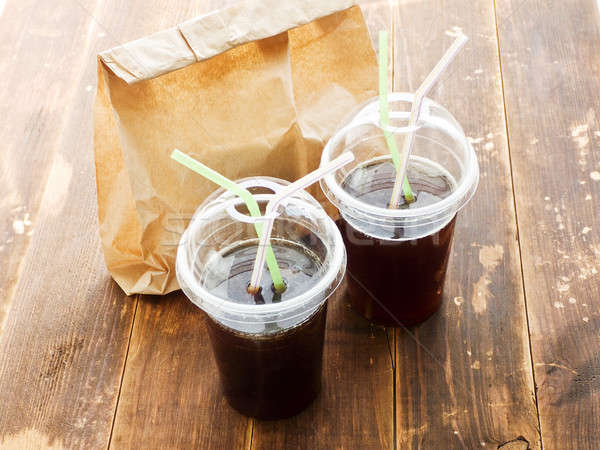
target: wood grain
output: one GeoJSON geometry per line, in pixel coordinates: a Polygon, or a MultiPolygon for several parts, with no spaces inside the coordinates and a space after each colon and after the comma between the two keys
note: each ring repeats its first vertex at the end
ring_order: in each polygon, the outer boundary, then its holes
{"type": "Polygon", "coordinates": [[[600,335],[598,331],[600,324],[600,226],[599,222],[600,176],[600,157],[597,151],[600,140],[600,33],[598,25],[598,3],[592,0],[554,1],[531,1],[524,7],[517,1],[500,0],[496,3],[504,87],[522,257],[543,443],[545,449],[600,449],[600,335]]]}
{"type": "Polygon", "coordinates": [[[7,237],[7,227],[17,234],[0,258],[0,263],[9,270],[0,278],[0,302],[4,307],[0,337],[0,448],[78,447],[97,448],[107,445],[136,299],[126,299],[106,273],[97,237],[94,175],[91,148],[91,87],[95,74],[92,66],[88,72],[86,58],[93,53],[93,19],[84,11],[71,5],[41,4],[37,2],[9,2],[0,20],[3,32],[8,32],[9,40],[2,39],[2,83],[0,108],[5,119],[0,134],[9,152],[2,152],[2,212],[8,223],[3,222],[1,232],[7,237]],[[7,61],[3,55],[12,55],[12,61],[7,61]]]}
{"type": "MultiPolygon", "coordinates": [[[[73,35],[83,36],[92,23],[91,18],[78,8],[56,7],[47,3],[42,5],[35,1],[9,2],[0,15],[0,28],[2,32],[0,43],[0,114],[3,119],[0,128],[0,140],[3,150],[0,155],[0,265],[3,269],[0,273],[0,334],[12,302],[14,289],[23,257],[39,221],[37,215],[48,177],[54,164],[60,164],[55,158],[59,151],[63,132],[73,111],[67,111],[76,95],[82,95],[78,81],[85,65],[90,43],[84,39],[73,40],[73,35]],[[69,34],[63,33],[64,28],[69,28],[69,34]]],[[[75,106],[80,112],[85,105],[81,102],[75,106]]]]}
{"type": "Polygon", "coordinates": [[[540,448],[528,337],[512,192],[493,7],[493,1],[482,2],[437,0],[429,2],[399,2],[395,16],[395,89],[414,91],[461,30],[471,39],[430,95],[452,112],[471,139],[480,163],[481,177],[477,194],[468,206],[459,214],[445,288],[445,299],[441,310],[425,323],[410,330],[399,329],[396,336],[396,386],[397,448],[498,448],[512,441],[529,448],[540,448]]]}
{"type": "Polygon", "coordinates": [[[214,361],[203,313],[180,292],[163,297],[142,296],[137,309],[130,348],[111,443],[111,448],[190,448],[213,449],[249,449],[252,430],[252,420],[231,409],[220,391],[217,367],[214,361]]]}

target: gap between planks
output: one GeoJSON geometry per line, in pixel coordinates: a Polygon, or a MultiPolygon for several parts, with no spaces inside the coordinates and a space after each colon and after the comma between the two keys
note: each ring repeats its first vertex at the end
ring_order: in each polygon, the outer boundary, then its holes
{"type": "Polygon", "coordinates": [[[254,427],[255,423],[255,419],[253,418],[249,418],[250,430],[249,446],[248,449],[250,450],[252,449],[253,441],[254,427]]]}
{"type": "Polygon", "coordinates": [[[135,304],[134,309],[133,316],[130,329],[126,352],[121,373],[121,377],[120,379],[116,402],[114,410],[108,442],[107,449],[110,449],[112,441],[114,427],[115,425],[119,403],[120,398],[127,364],[134,327],[140,298],[141,294],[135,294],[135,304]]]}
{"type": "Polygon", "coordinates": [[[517,236],[517,245],[523,294],[528,341],[529,354],[529,358],[533,382],[537,421],[537,429],[540,440],[540,448],[543,450],[543,438],[541,430],[541,422],[538,402],[537,387],[533,357],[533,353],[531,339],[530,324],[524,273],[521,246],[521,235],[519,229],[518,211],[516,201],[516,194],[514,182],[512,156],[507,115],[501,52],[500,38],[498,27],[496,0],[493,0],[494,17],[494,21],[496,32],[496,40],[502,98],[503,112],[510,170],[510,178],[513,200],[513,207],[515,215],[515,224],[517,236]]]}

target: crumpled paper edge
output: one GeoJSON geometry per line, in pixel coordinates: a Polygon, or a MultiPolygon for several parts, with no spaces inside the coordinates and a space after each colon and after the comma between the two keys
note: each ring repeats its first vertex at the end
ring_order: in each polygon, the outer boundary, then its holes
{"type": "Polygon", "coordinates": [[[100,58],[114,74],[129,84],[153,78],[209,58],[245,43],[266,38],[355,5],[357,0],[329,0],[325,1],[289,0],[248,0],[187,21],[177,26],[113,48],[99,54],[100,58]]]}

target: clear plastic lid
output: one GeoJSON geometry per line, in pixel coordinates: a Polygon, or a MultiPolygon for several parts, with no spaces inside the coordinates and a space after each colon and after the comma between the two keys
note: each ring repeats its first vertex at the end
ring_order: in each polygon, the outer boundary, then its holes
{"type": "MultiPolygon", "coordinates": [[[[258,239],[254,226],[256,219],[249,216],[242,199],[220,188],[205,200],[196,212],[181,239],[177,254],[176,268],[178,281],[188,298],[217,321],[240,332],[259,334],[290,328],[309,318],[337,288],[345,272],[346,255],[342,239],[337,227],[316,200],[305,191],[301,191],[286,199],[276,212],[271,243],[288,287],[279,301],[257,303],[240,286],[239,276],[250,278],[258,239]],[[235,271],[231,269],[235,258],[235,271]],[[294,267],[294,261],[298,262],[299,267],[294,267]],[[305,270],[299,276],[298,270],[305,270]]],[[[252,192],[262,211],[277,189],[290,183],[274,178],[245,178],[236,182],[252,192]]],[[[264,279],[270,283],[270,276],[264,275],[264,279]]]]}
{"type": "MultiPolygon", "coordinates": [[[[321,164],[325,164],[345,152],[352,151],[356,161],[321,179],[321,186],[328,199],[338,207],[342,216],[356,228],[370,235],[384,239],[393,239],[391,230],[403,229],[402,239],[413,239],[431,234],[449,222],[474,194],[479,180],[479,170],[476,155],[459,124],[447,110],[430,99],[424,99],[419,120],[416,126],[414,147],[409,162],[409,175],[412,167],[441,174],[448,180],[451,192],[440,200],[421,207],[391,209],[363,201],[344,182],[350,173],[358,167],[384,160],[392,161],[379,120],[379,98],[373,98],[356,110],[342,125],[327,144],[322,154],[321,164]]],[[[405,93],[393,93],[389,95],[390,121],[389,131],[401,150],[405,136],[413,130],[408,127],[413,94],[405,93]]]]}

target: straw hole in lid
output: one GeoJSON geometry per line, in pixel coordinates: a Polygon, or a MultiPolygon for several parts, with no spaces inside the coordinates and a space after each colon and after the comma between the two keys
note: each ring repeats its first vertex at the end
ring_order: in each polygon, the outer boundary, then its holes
{"type": "MultiPolygon", "coordinates": [[[[251,215],[250,212],[246,204],[242,202],[240,202],[234,206],[235,210],[241,214],[249,217],[250,219],[251,215]]],[[[266,200],[258,200],[257,202],[261,215],[265,215],[266,207],[268,203],[266,200]]],[[[263,189],[265,188],[260,188],[263,189]]]]}

